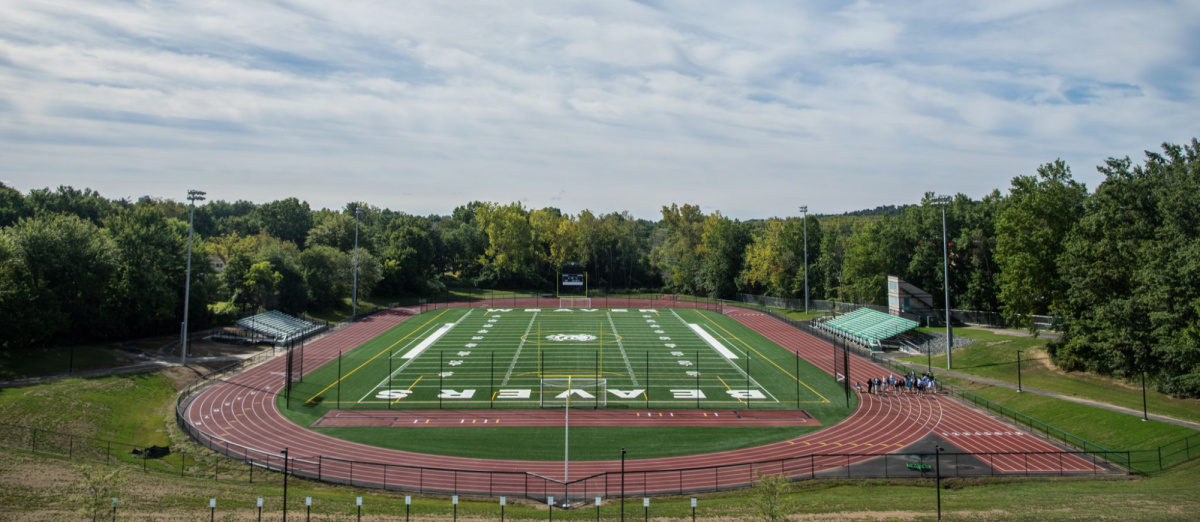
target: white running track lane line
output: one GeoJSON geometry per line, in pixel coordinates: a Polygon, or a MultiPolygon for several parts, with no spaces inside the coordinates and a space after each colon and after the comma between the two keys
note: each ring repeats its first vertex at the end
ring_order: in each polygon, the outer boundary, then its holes
{"type": "Polygon", "coordinates": [[[501,386],[507,386],[511,377],[520,354],[528,336],[535,322],[539,312],[533,312],[531,319],[519,344],[517,350],[512,359],[501,386]]]}
{"type": "Polygon", "coordinates": [[[626,366],[628,374],[634,387],[639,385],[626,352],[623,347],[622,339],[616,327],[611,315],[611,312],[604,313],[607,317],[614,337],[616,341],[623,360],[626,366]]]}
{"type": "Polygon", "coordinates": [[[727,359],[738,359],[737,355],[733,353],[710,334],[702,329],[699,325],[690,323],[686,325],[708,343],[713,348],[727,359]]]}

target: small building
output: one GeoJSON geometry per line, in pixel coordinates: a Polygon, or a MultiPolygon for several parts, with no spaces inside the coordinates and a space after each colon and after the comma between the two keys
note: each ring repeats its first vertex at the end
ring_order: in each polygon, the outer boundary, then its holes
{"type": "Polygon", "coordinates": [[[931,294],[917,287],[902,280],[896,276],[888,276],[888,310],[890,315],[915,321],[921,324],[929,324],[928,317],[937,317],[938,311],[933,302],[931,294]]]}

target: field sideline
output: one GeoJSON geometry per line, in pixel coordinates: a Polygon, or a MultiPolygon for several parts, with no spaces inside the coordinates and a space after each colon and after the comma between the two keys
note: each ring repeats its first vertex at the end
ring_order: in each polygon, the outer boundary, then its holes
{"type": "MultiPolygon", "coordinates": [[[[427,312],[404,322],[341,356],[313,370],[292,386],[291,408],[323,409],[526,408],[541,406],[542,379],[557,379],[562,387],[569,381],[573,390],[558,389],[545,401],[558,404],[569,398],[575,406],[606,406],[610,408],[810,408],[831,404],[829,397],[841,397],[841,388],[825,373],[731,319],[715,312],[692,309],[623,308],[603,309],[453,308],[427,312]],[[598,378],[607,384],[603,391],[589,386],[598,378]]],[[[302,349],[296,352],[295,368],[305,364],[302,349]]]]}

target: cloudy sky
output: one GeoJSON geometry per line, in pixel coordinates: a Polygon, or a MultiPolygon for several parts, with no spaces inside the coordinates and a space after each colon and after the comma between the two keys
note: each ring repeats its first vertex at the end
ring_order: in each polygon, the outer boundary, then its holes
{"type": "Polygon", "coordinates": [[[645,0],[535,1],[104,0],[0,0],[0,180],[21,190],[63,184],[94,187],[108,197],[182,197],[188,188],[205,189],[212,198],[264,201],[295,195],[317,207],[339,207],[352,199],[419,214],[444,213],[467,200],[522,201],[528,206],[605,211],[626,209],[652,219],[662,204],[690,202],[740,218],[793,214],[800,203],[821,214],[917,201],[925,190],[980,195],[1061,156],[1091,188],[1100,180],[1094,168],[1109,156],[1134,156],[1165,141],[1182,143],[1200,134],[1200,1],[932,0],[914,2],[645,0]]]}

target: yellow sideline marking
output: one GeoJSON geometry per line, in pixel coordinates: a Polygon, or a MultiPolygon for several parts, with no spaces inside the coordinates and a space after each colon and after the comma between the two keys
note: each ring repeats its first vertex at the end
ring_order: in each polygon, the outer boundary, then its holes
{"type": "MultiPolygon", "coordinates": [[[[419,381],[423,379],[424,375],[417,377],[417,379],[406,389],[411,391],[419,381]]],[[[399,397],[393,401],[392,404],[394,404],[403,398],[404,397],[399,397]]]]}
{"type": "MultiPolygon", "coordinates": [[[[728,390],[732,391],[732,390],[726,382],[718,375],[716,376],[727,389],[728,390]]],[[[741,398],[737,398],[738,401],[744,403],[741,398]]]]}
{"type": "Polygon", "coordinates": [[[693,309],[695,313],[714,325],[742,344],[748,349],[759,355],[762,358],[766,360],[786,375],[795,380],[822,399],[826,403],[831,402],[825,397],[797,377],[793,375],[770,359],[763,355],[757,350],[705,315],[700,313],[699,310],[693,309]]]}
{"type": "Polygon", "coordinates": [[[417,328],[412,331],[368,360],[338,379],[306,401],[306,403],[312,403],[317,398],[340,382],[377,358],[384,353],[388,352],[395,346],[422,329],[422,328],[440,317],[451,309],[448,308],[417,328]]]}

